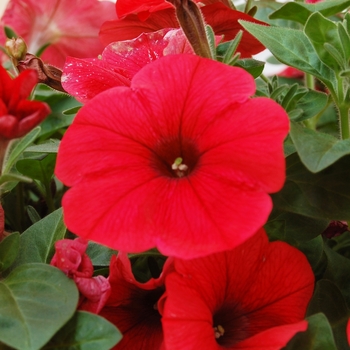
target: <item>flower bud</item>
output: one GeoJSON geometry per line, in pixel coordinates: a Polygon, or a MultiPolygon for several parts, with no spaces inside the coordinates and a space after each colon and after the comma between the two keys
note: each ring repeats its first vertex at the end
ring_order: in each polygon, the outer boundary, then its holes
{"type": "Polygon", "coordinates": [[[20,37],[16,38],[8,39],[5,44],[5,47],[8,54],[14,61],[15,62],[19,61],[25,58],[25,56],[27,52],[27,47],[25,41],[20,37]]]}

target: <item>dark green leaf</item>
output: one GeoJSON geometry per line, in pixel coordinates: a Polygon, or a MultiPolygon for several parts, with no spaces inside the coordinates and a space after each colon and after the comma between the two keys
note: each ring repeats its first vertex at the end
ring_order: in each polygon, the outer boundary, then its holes
{"type": "Polygon", "coordinates": [[[75,311],[78,300],[78,292],[74,281],[66,277],[63,272],[54,267],[43,264],[27,264],[21,266],[16,269],[5,279],[0,282],[0,341],[16,349],[23,350],[38,350],[71,318],[75,311]]]}
{"type": "Polygon", "coordinates": [[[323,279],[317,282],[313,297],[308,307],[308,315],[310,315],[321,312],[326,316],[332,328],[334,334],[334,338],[338,349],[348,349],[349,345],[345,335],[346,333],[346,325],[349,318],[347,305],[340,291],[334,283],[328,280],[323,279]]]}
{"type": "Polygon", "coordinates": [[[272,19],[283,19],[295,21],[300,23],[305,24],[307,20],[312,13],[317,11],[321,13],[327,17],[338,13],[350,6],[350,0],[332,0],[330,1],[322,1],[318,3],[313,4],[309,4],[300,2],[289,2],[276,11],[271,14],[270,17],[272,19]]]}
{"type": "Polygon", "coordinates": [[[337,350],[334,339],[331,327],[325,315],[320,313],[314,315],[307,318],[308,324],[308,328],[306,332],[301,332],[296,335],[287,345],[284,349],[287,350],[337,350]]]}
{"type": "Polygon", "coordinates": [[[325,251],[328,261],[326,270],[324,276],[325,279],[328,279],[334,282],[340,290],[345,299],[347,303],[348,307],[350,307],[350,260],[335,252],[331,249],[325,245],[325,251]]]}
{"type": "Polygon", "coordinates": [[[295,152],[287,158],[287,179],[282,190],[276,194],[272,195],[274,206],[274,210],[282,211],[294,214],[298,214],[308,218],[331,221],[332,220],[350,220],[350,170],[349,166],[350,156],[345,156],[324,170],[315,174],[307,170],[295,152]]]}
{"type": "Polygon", "coordinates": [[[88,247],[86,251],[87,254],[90,258],[91,259],[94,266],[109,266],[112,255],[116,255],[119,253],[118,252],[109,248],[95,243],[90,241],[88,245],[88,247]]]}
{"type": "Polygon", "coordinates": [[[262,73],[264,68],[265,63],[254,59],[238,59],[235,64],[235,65],[244,69],[249,73],[255,78],[259,77],[262,73]]]}
{"type": "Polygon", "coordinates": [[[51,340],[47,345],[43,347],[43,350],[57,350],[61,349],[70,350],[77,350],[75,349],[84,350],[108,350],[112,348],[121,340],[122,336],[116,327],[105,319],[99,316],[90,313],[78,311],[69,321],[51,340]]]}
{"type": "Polygon", "coordinates": [[[4,26],[4,31],[7,38],[10,39],[16,38],[18,37],[17,35],[13,29],[7,26],[4,26]]]}
{"type": "Polygon", "coordinates": [[[16,164],[16,169],[24,175],[37,180],[44,184],[48,184],[53,176],[55,165],[56,158],[56,154],[51,153],[49,154],[45,154],[40,156],[36,159],[20,159],[16,164]]]}
{"type": "Polygon", "coordinates": [[[240,24],[270,50],[275,57],[283,63],[308,73],[318,78],[333,92],[337,91],[337,82],[334,72],[320,60],[314,48],[305,34],[301,31],[287,28],[275,27],[268,27],[240,20],[240,24]]]}
{"type": "Polygon", "coordinates": [[[54,253],[54,244],[58,239],[63,239],[66,231],[66,228],[63,222],[62,207],[31,226],[20,236],[20,251],[14,264],[16,266],[31,262],[36,262],[49,263],[54,253]]]}
{"type": "Polygon", "coordinates": [[[328,167],[344,156],[350,154],[350,139],[344,140],[340,140],[328,134],[321,133],[304,127],[296,123],[291,123],[291,128],[290,135],[303,164],[312,172],[316,173],[328,167]]]}
{"type": "Polygon", "coordinates": [[[36,212],[35,208],[29,205],[27,207],[27,212],[29,217],[33,224],[41,220],[41,218],[37,211],[36,212]]]}
{"type": "Polygon", "coordinates": [[[4,238],[0,243],[0,271],[1,271],[5,270],[10,267],[16,258],[18,254],[19,250],[19,244],[20,236],[18,232],[15,232],[4,238]]]}

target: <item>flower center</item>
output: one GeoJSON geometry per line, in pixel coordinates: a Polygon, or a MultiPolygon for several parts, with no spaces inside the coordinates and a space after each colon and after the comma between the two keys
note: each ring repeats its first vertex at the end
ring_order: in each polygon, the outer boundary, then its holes
{"type": "Polygon", "coordinates": [[[165,176],[175,178],[182,178],[188,176],[193,172],[197,165],[200,157],[198,149],[196,145],[192,140],[186,139],[171,138],[169,139],[159,141],[155,146],[153,155],[151,162],[152,167],[158,172],[165,176]]]}
{"type": "Polygon", "coordinates": [[[230,348],[235,344],[245,339],[251,335],[249,329],[249,323],[248,318],[241,309],[241,308],[236,305],[232,304],[225,304],[220,307],[213,315],[213,325],[214,335],[217,342],[220,346],[230,348]]]}

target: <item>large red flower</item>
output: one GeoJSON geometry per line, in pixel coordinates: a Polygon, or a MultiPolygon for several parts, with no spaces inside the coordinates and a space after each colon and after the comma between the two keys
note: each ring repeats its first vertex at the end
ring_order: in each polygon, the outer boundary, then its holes
{"type": "Polygon", "coordinates": [[[62,77],[62,85],[65,90],[80,101],[85,102],[103,91],[115,86],[129,86],[132,78],[139,70],[147,64],[164,56],[169,54],[188,53],[193,53],[193,50],[186,38],[181,29],[165,29],[152,33],[144,33],[135,39],[111,43],[104,50],[100,58],[92,59],[81,59],[68,57],[65,64],[62,77]]]}
{"type": "Polygon", "coordinates": [[[272,207],[272,201],[267,193],[280,190],[285,180],[285,164],[282,145],[289,128],[287,113],[275,102],[266,98],[250,98],[256,89],[252,76],[242,69],[228,66],[218,62],[192,55],[167,55],[146,66],[135,75],[129,87],[116,87],[101,93],[86,104],[79,112],[61,142],[57,161],[56,174],[65,184],[72,187],[63,198],[65,221],[71,231],[79,235],[123,251],[143,251],[156,246],[166,255],[190,258],[235,247],[253,235],[266,221],[272,207]]]}
{"type": "Polygon", "coordinates": [[[174,259],[174,272],[166,276],[166,298],[162,314],[165,348],[169,350],[185,350],[200,349],[211,350],[222,349],[281,350],[297,332],[306,330],[307,322],[303,320],[314,289],[314,276],[306,257],[298,250],[282,242],[269,243],[264,231],[260,230],[256,235],[235,249],[192,260],[174,259]]]}
{"type": "Polygon", "coordinates": [[[99,42],[98,34],[101,24],[105,21],[114,18],[114,4],[108,1],[86,0],[10,0],[2,18],[1,24],[11,27],[17,34],[24,38],[28,47],[28,52],[35,54],[46,45],[49,45],[42,55],[42,59],[46,62],[61,68],[65,61],[66,56],[70,55],[77,57],[93,57],[98,55],[102,50],[104,46],[99,42]]]}
{"type": "Polygon", "coordinates": [[[163,339],[163,335],[161,323],[161,317],[158,311],[158,301],[164,292],[164,278],[172,269],[172,260],[168,259],[164,266],[163,271],[160,277],[156,279],[151,279],[145,283],[141,283],[136,281],[133,275],[130,262],[126,254],[119,253],[117,258],[115,255],[111,260],[109,281],[112,289],[111,295],[108,300],[100,315],[104,317],[117,326],[123,335],[122,339],[113,349],[123,350],[140,349],[150,349],[155,350],[160,349],[163,339]]]}
{"type": "Polygon", "coordinates": [[[49,106],[45,103],[37,101],[31,101],[27,100],[38,80],[37,73],[33,70],[29,70],[22,72],[19,76],[14,79],[11,78],[6,70],[0,65],[0,139],[7,140],[22,137],[43,120],[50,112],[49,106]]]}
{"type": "MultiPolygon", "coordinates": [[[[177,28],[179,27],[174,8],[166,8],[161,10],[153,12],[148,12],[145,16],[133,14],[128,14],[126,17],[115,20],[105,22],[101,27],[100,34],[101,41],[106,45],[112,42],[132,39],[138,36],[142,33],[149,32],[153,32],[165,28],[177,28]]],[[[238,22],[238,20],[244,20],[264,25],[268,25],[266,23],[259,21],[248,15],[242,12],[233,10],[219,1],[202,7],[201,8],[206,23],[212,27],[216,35],[224,35],[223,41],[227,41],[232,40],[241,29],[243,32],[243,36],[236,52],[241,52],[241,57],[249,57],[265,49],[263,45],[243,28],[238,22]]],[[[142,7],[146,8],[146,4],[142,7]]]]}

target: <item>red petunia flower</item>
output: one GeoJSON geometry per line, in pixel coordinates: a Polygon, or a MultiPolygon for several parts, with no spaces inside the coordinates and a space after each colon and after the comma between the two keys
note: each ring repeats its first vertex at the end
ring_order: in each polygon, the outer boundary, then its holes
{"type": "Polygon", "coordinates": [[[73,187],[64,195],[63,204],[66,224],[71,231],[79,235],[123,251],[143,251],[156,246],[165,255],[190,258],[235,247],[250,237],[265,223],[272,208],[272,201],[267,193],[280,190],[285,180],[285,163],[282,144],[289,128],[289,121],[286,112],[275,102],[266,98],[249,99],[255,90],[254,78],[244,70],[193,55],[183,55],[166,56],[146,66],[135,75],[129,87],[116,87],[103,92],[83,106],[61,141],[55,173],[66,185],[73,187]]]}
{"type": "Polygon", "coordinates": [[[8,140],[21,137],[23,136],[42,121],[50,112],[49,106],[45,103],[37,101],[31,101],[27,100],[38,80],[37,73],[33,70],[29,70],[22,72],[19,76],[14,79],[11,78],[6,70],[0,65],[0,140],[8,140]]]}
{"type": "Polygon", "coordinates": [[[80,297],[78,309],[95,313],[99,312],[105,304],[110,294],[111,290],[110,285],[106,278],[102,276],[93,277],[93,266],[91,260],[85,252],[88,245],[88,242],[84,239],[78,238],[74,240],[66,239],[60,240],[55,243],[55,247],[56,251],[51,261],[51,265],[55,266],[61,270],[70,278],[74,280],[80,293],[80,297]]]}
{"type": "Polygon", "coordinates": [[[161,317],[158,311],[158,301],[164,292],[164,278],[172,269],[172,259],[168,259],[165,264],[162,273],[158,279],[151,279],[145,283],[140,283],[136,281],[133,275],[130,262],[126,254],[119,252],[118,257],[114,256],[111,261],[109,281],[112,289],[111,294],[104,308],[101,310],[100,315],[104,317],[117,326],[123,335],[122,339],[113,349],[123,350],[124,349],[150,349],[155,350],[160,349],[163,339],[163,335],[161,323],[161,317]]]}
{"type": "MultiPolygon", "coordinates": [[[[101,42],[107,45],[112,42],[132,39],[138,36],[142,33],[153,32],[165,28],[177,28],[179,27],[174,8],[166,8],[153,12],[147,12],[147,15],[137,14],[128,14],[126,17],[106,22],[101,26],[100,35],[101,42]]],[[[224,36],[223,41],[228,41],[233,39],[241,29],[243,32],[243,36],[236,52],[241,52],[241,57],[249,57],[265,49],[263,45],[243,28],[238,22],[238,20],[244,20],[263,25],[268,25],[242,12],[234,10],[225,5],[221,2],[216,2],[200,7],[205,20],[213,29],[216,35],[220,36],[224,36]]],[[[145,3],[142,8],[147,7],[145,3]]]]}
{"type": "Polygon", "coordinates": [[[81,102],[86,102],[98,94],[112,87],[119,86],[130,86],[132,77],[145,65],[166,55],[184,53],[193,53],[193,50],[186,38],[181,29],[164,29],[157,32],[141,34],[138,38],[130,40],[112,43],[107,46],[99,59],[81,59],[70,57],[67,58],[62,77],[62,84],[65,90],[81,102]]]}
{"type": "Polygon", "coordinates": [[[103,47],[99,40],[98,35],[99,29],[103,22],[114,17],[114,4],[108,1],[86,0],[44,0],[40,1],[34,0],[10,0],[2,18],[1,24],[10,27],[26,41],[29,53],[35,54],[46,45],[50,45],[44,51],[41,57],[44,61],[58,67],[62,68],[65,61],[66,56],[83,57],[91,57],[96,56],[102,51],[103,47]]]}
{"type": "Polygon", "coordinates": [[[179,349],[183,350],[202,349],[210,350],[223,349],[281,350],[296,333],[307,329],[307,322],[303,320],[314,289],[314,275],[306,257],[296,249],[283,242],[269,243],[265,232],[261,229],[256,235],[235,249],[192,260],[174,259],[174,271],[166,277],[166,299],[161,310],[165,346],[166,350],[179,349]]]}

